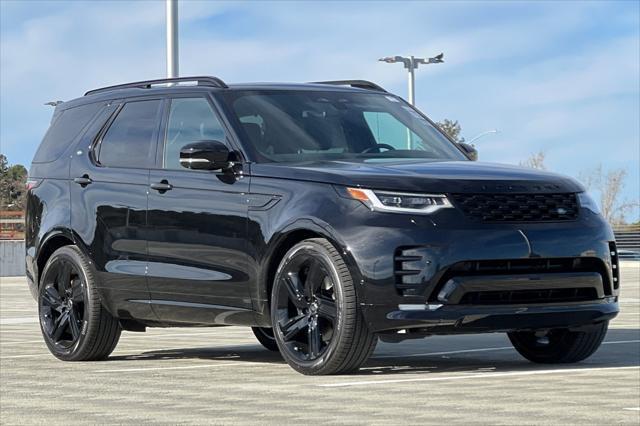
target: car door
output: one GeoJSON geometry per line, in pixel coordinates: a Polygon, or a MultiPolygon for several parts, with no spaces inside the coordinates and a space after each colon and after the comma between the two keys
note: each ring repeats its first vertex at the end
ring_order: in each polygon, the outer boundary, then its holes
{"type": "Polygon", "coordinates": [[[228,132],[223,126],[209,97],[193,95],[189,97],[174,97],[167,100],[161,148],[157,160],[158,168],[151,171],[148,213],[149,236],[148,243],[148,280],[154,309],[163,321],[215,323],[242,322],[241,318],[249,316],[251,305],[248,288],[247,223],[247,209],[246,194],[249,188],[248,179],[230,172],[186,169],[179,165],[179,151],[184,145],[201,140],[216,140],[229,144],[228,132]]]}
{"type": "Polygon", "coordinates": [[[162,99],[140,99],[109,105],[111,116],[92,140],[83,142],[74,156],[71,167],[72,226],[94,262],[97,271],[99,286],[104,301],[112,312],[122,318],[157,319],[149,304],[150,297],[146,277],[147,257],[146,238],[147,194],[149,187],[149,172],[155,161],[156,146],[160,127],[162,99]]]}

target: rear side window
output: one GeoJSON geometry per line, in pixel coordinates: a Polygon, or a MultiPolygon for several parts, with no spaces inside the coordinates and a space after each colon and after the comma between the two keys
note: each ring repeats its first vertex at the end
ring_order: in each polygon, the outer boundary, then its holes
{"type": "Polygon", "coordinates": [[[33,161],[35,163],[43,163],[55,161],[59,157],[95,116],[102,107],[102,103],[94,103],[64,110],[55,118],[46,134],[35,155],[33,161]]]}
{"type": "Polygon", "coordinates": [[[137,168],[151,168],[155,162],[155,143],[157,136],[159,115],[161,100],[151,100],[126,103],[108,129],[101,141],[97,158],[99,163],[103,166],[137,168]]]}

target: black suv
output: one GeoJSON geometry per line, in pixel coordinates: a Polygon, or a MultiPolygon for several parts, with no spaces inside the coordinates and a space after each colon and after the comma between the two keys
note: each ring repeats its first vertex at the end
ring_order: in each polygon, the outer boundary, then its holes
{"type": "Polygon", "coordinates": [[[244,325],[252,327],[257,339],[269,350],[279,351],[292,368],[305,374],[334,374],[356,370],[371,354],[378,340],[395,341],[437,334],[506,332],[517,350],[530,361],[546,363],[577,362],[597,350],[618,310],[619,278],[614,235],[581,185],[569,178],[536,170],[475,162],[475,149],[454,142],[418,110],[373,83],[358,80],[299,84],[227,84],[213,76],[138,82],[92,90],[80,98],[57,105],[49,129],[34,158],[30,172],[27,220],[26,261],[29,286],[38,303],[40,323],[46,344],[55,357],[68,361],[104,359],[114,350],[122,330],[143,331],[148,327],[244,325]]]}

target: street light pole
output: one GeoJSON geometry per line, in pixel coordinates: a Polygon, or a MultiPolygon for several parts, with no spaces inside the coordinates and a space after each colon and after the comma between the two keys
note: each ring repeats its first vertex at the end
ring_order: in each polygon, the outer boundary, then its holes
{"type": "MultiPolygon", "coordinates": [[[[417,63],[415,67],[411,66],[408,67],[405,63],[405,68],[408,68],[408,98],[410,105],[415,105],[415,68],[417,68],[417,63]]],[[[410,64],[414,64],[415,60],[414,56],[410,56],[410,64]]]]}
{"type": "Polygon", "coordinates": [[[179,45],[178,40],[179,36],[178,31],[178,0],[166,0],[166,39],[167,61],[167,78],[174,78],[179,76],[179,45]]]}
{"type": "Polygon", "coordinates": [[[390,63],[394,63],[398,62],[403,63],[404,67],[408,72],[408,100],[411,105],[415,105],[415,71],[420,64],[431,64],[442,63],[444,62],[443,58],[444,54],[442,53],[434,57],[428,58],[417,58],[413,56],[406,57],[398,56],[380,58],[379,61],[390,63]]]}

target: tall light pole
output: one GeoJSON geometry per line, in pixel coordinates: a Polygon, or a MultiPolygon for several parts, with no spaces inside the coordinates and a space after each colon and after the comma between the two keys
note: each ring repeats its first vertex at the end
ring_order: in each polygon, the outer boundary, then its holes
{"type": "Polygon", "coordinates": [[[179,77],[179,44],[178,40],[179,36],[178,29],[178,0],[166,0],[166,38],[167,60],[167,78],[179,77]]]}
{"type": "Polygon", "coordinates": [[[404,64],[404,68],[408,70],[408,100],[411,105],[415,105],[415,71],[420,64],[431,64],[442,63],[444,62],[443,58],[444,54],[440,53],[439,55],[429,58],[417,58],[413,56],[406,57],[400,56],[384,57],[379,59],[379,61],[390,63],[400,62],[404,64]]]}

